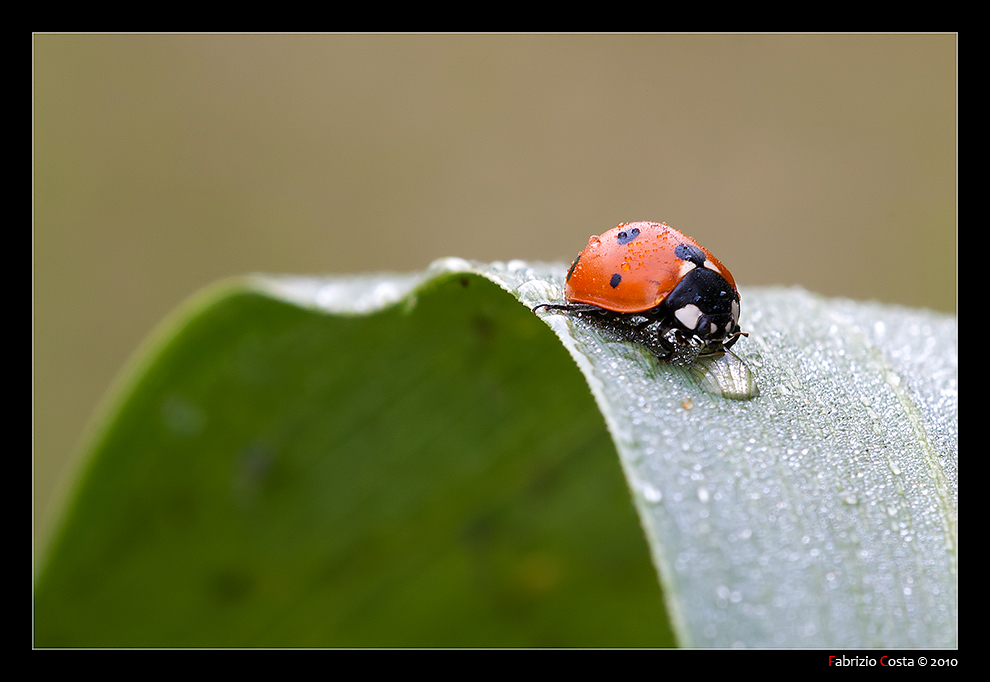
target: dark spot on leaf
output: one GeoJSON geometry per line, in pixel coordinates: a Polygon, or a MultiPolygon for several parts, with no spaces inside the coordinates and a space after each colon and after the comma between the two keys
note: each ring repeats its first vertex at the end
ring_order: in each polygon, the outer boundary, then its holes
{"type": "Polygon", "coordinates": [[[216,602],[222,605],[232,605],[245,599],[253,589],[253,580],[246,572],[235,569],[227,569],[216,573],[209,579],[208,590],[210,594],[216,602]]]}

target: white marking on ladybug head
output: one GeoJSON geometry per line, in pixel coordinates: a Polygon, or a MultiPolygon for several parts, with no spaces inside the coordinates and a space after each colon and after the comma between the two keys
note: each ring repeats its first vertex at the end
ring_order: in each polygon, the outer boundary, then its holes
{"type": "Polygon", "coordinates": [[[734,322],[730,321],[725,324],[725,331],[726,333],[730,333],[733,326],[734,326],[734,322]]]}
{"type": "Polygon", "coordinates": [[[740,306],[738,300],[733,300],[731,304],[731,312],[734,323],[738,323],[739,316],[740,312],[740,306]]]}
{"type": "Polygon", "coordinates": [[[690,261],[685,260],[681,262],[678,275],[678,279],[682,278],[697,266],[694,263],[690,261]]]}
{"type": "Polygon", "coordinates": [[[699,320],[702,315],[702,311],[694,304],[689,304],[673,312],[676,318],[685,328],[693,330],[697,327],[699,320]]]}
{"type": "Polygon", "coordinates": [[[709,335],[714,335],[717,331],[717,325],[713,322],[710,325],[709,335]]]}
{"type": "Polygon", "coordinates": [[[721,270],[710,260],[706,259],[704,263],[705,267],[719,274],[724,276],[721,270]]]}

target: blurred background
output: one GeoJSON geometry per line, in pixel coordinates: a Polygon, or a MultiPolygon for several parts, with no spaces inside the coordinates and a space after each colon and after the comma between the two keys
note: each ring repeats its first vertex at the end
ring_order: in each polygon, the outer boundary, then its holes
{"type": "Polygon", "coordinates": [[[34,35],[33,113],[34,501],[36,539],[44,537],[75,462],[85,426],[118,371],[161,319],[196,291],[220,278],[252,272],[314,274],[421,270],[436,257],[570,261],[592,235],[629,220],[665,221],[701,242],[730,267],[740,287],[795,284],[823,294],[956,312],[956,35],[34,35]]]}

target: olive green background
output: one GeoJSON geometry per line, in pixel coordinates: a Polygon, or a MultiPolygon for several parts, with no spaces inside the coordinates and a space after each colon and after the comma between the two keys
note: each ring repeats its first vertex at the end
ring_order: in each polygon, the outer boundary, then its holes
{"type": "Polygon", "coordinates": [[[593,235],[626,220],[663,220],[697,239],[730,267],[739,286],[797,284],[823,294],[956,311],[956,35],[34,35],[33,202],[34,477],[36,533],[46,533],[89,417],[126,359],[164,316],[199,288],[226,276],[252,272],[305,274],[420,270],[436,257],[452,255],[483,260],[570,260],[593,235]]]}

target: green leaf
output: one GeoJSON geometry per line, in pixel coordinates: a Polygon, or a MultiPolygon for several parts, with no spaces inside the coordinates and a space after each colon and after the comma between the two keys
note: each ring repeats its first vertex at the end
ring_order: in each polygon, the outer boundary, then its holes
{"type": "Polygon", "coordinates": [[[663,366],[641,348],[609,340],[580,320],[527,308],[561,297],[563,267],[515,262],[484,265],[448,258],[421,275],[315,279],[258,277],[224,283],[195,299],[142,351],[100,424],[66,513],[40,568],[35,591],[35,641],[38,646],[555,646],[951,647],[956,645],[957,368],[955,319],[934,313],[820,298],[796,289],[742,290],[744,324],[751,336],[738,342],[728,370],[752,372],[760,395],[728,394],[719,368],[663,366]]]}

